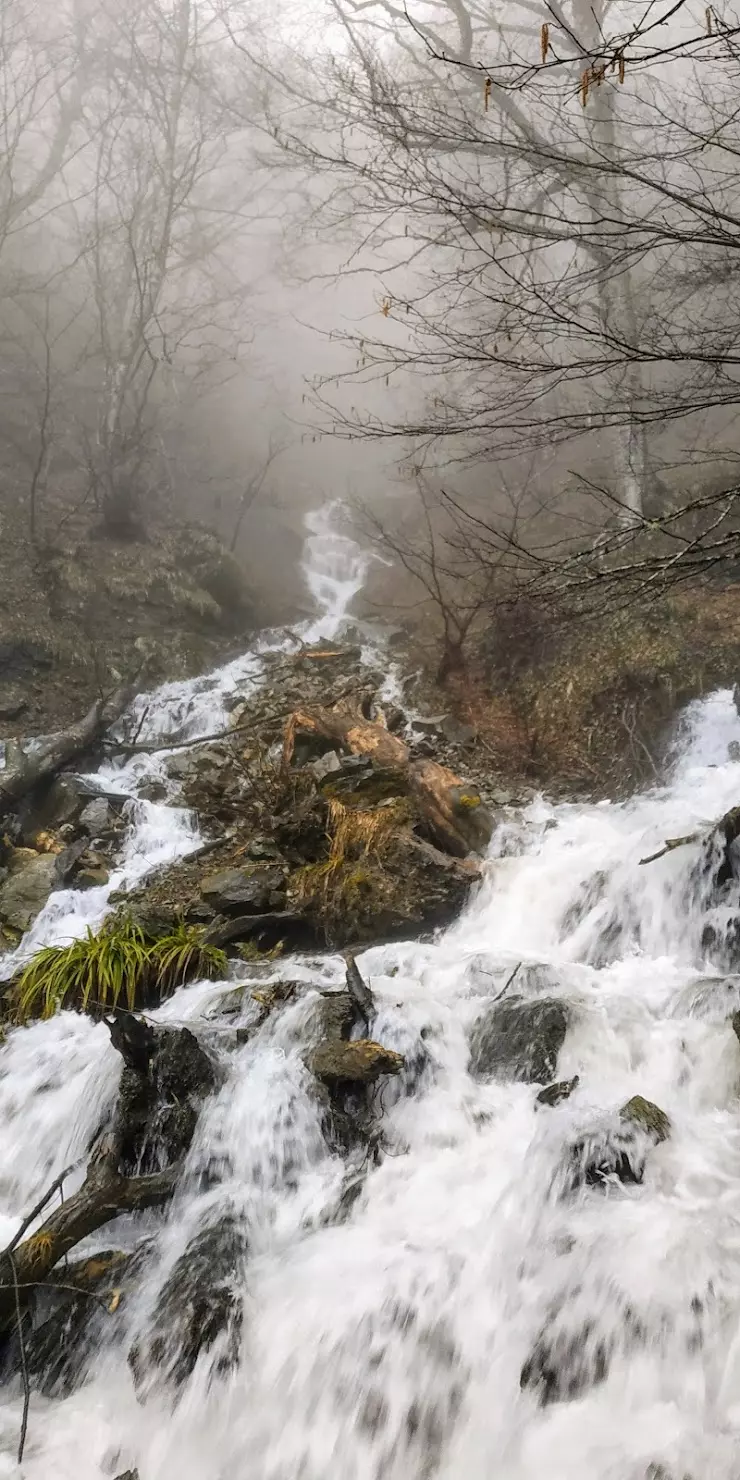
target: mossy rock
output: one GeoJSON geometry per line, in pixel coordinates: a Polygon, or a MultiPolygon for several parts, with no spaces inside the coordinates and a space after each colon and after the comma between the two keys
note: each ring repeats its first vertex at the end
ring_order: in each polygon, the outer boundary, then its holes
{"type": "Polygon", "coordinates": [[[337,1038],[323,1041],[312,1052],[309,1058],[309,1066],[316,1077],[329,1087],[350,1083],[371,1084],[383,1075],[398,1075],[404,1067],[404,1059],[402,1055],[371,1040],[345,1041],[337,1038]]]}
{"type": "Polygon", "coordinates": [[[666,1113],[655,1104],[639,1095],[635,1095],[620,1109],[620,1119],[639,1128],[647,1133],[658,1144],[666,1140],[671,1133],[671,1122],[666,1113]]]}
{"type": "Polygon", "coordinates": [[[476,867],[444,854],[413,836],[410,830],[403,828],[386,843],[381,853],[343,861],[327,859],[295,871],[289,882],[289,895],[295,900],[304,916],[322,930],[327,942],[333,946],[376,940],[448,923],[459,913],[478,874],[476,867]]]}

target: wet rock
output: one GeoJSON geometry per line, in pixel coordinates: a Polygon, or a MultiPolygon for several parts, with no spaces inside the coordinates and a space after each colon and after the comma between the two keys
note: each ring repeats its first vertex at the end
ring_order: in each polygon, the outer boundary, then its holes
{"type": "Polygon", "coordinates": [[[253,989],[250,994],[252,998],[261,1010],[263,1018],[285,1003],[294,999],[307,985],[303,982],[290,979],[274,982],[262,989],[253,989]]]}
{"type": "MultiPolygon", "coordinates": [[[[646,1133],[655,1145],[667,1140],[671,1130],[670,1119],[661,1108],[637,1094],[631,1098],[620,1110],[620,1120],[638,1128],[646,1133]]],[[[736,1027],[736,1033],[740,1028],[736,1027]]]]}
{"type": "Polygon", "coordinates": [[[103,797],[97,797],[88,802],[81,812],[79,818],[79,824],[82,829],[91,836],[96,837],[105,832],[111,824],[112,816],[109,802],[103,797]]]}
{"type": "Polygon", "coordinates": [[[586,1321],[572,1331],[566,1329],[544,1330],[537,1342],[531,1356],[523,1366],[520,1375],[520,1388],[535,1390],[543,1407],[559,1401],[570,1401],[607,1378],[611,1354],[611,1344],[599,1335],[594,1323],[586,1321]]]}
{"type": "Polygon", "coordinates": [[[651,1149],[667,1139],[671,1129],[669,1117],[656,1105],[640,1096],[634,1096],[620,1109],[617,1121],[611,1124],[602,1124],[580,1136],[570,1150],[568,1165],[565,1175],[565,1188],[572,1191],[582,1186],[601,1188],[616,1180],[625,1185],[639,1185],[643,1180],[648,1155],[651,1149]]]}
{"type": "Polygon", "coordinates": [[[56,778],[52,783],[33,799],[32,817],[28,820],[28,827],[35,829],[54,829],[66,823],[76,822],[89,797],[84,792],[75,778],[64,775],[56,778]]]}
{"type": "Polygon", "coordinates": [[[212,908],[222,914],[245,913],[261,914],[274,909],[279,909],[283,901],[285,892],[285,881],[281,868],[253,865],[245,868],[232,868],[221,870],[206,877],[201,884],[201,895],[212,908]]]}
{"type": "Polygon", "coordinates": [[[573,1079],[554,1083],[541,1090],[536,1097],[536,1103],[543,1106],[554,1107],[569,1098],[579,1084],[579,1076],[575,1076],[573,1079]]]}
{"type": "Polygon", "coordinates": [[[126,1062],[121,1078],[113,1134],[118,1151],[120,1170],[127,1176],[170,1165],[178,1161],[190,1147],[203,1099],[216,1088],[219,1078],[216,1066],[189,1029],[157,1028],[146,1050],[148,1063],[143,1067],[134,1061],[126,1062]]]}
{"type": "Polygon", "coordinates": [[[20,931],[27,930],[45,905],[55,885],[56,875],[56,857],[52,854],[40,854],[28,849],[14,849],[8,859],[8,875],[0,886],[0,919],[7,926],[20,931]]]}
{"type": "Polygon", "coordinates": [[[289,890],[306,919],[312,922],[328,944],[339,947],[410,934],[416,929],[442,925],[456,917],[466,900],[471,887],[479,876],[479,867],[471,861],[453,858],[414,836],[410,831],[402,828],[389,837],[381,855],[361,851],[357,857],[347,856],[329,875],[322,864],[306,868],[290,879],[289,890]]]}
{"type": "Polygon", "coordinates": [[[407,795],[409,790],[408,777],[396,768],[374,766],[371,759],[365,756],[343,756],[339,770],[330,772],[322,781],[321,787],[322,795],[344,801],[351,799],[358,805],[373,806],[393,798],[407,795]]]}
{"type": "Polygon", "coordinates": [[[267,836],[255,836],[247,843],[245,849],[246,856],[254,861],[273,860],[280,860],[280,851],[273,839],[267,836]]]}
{"type": "Polygon", "coordinates": [[[416,716],[411,722],[412,734],[434,737],[439,737],[443,735],[443,728],[447,717],[443,714],[435,716],[416,716]]]}
{"type": "Polygon", "coordinates": [[[192,525],[182,527],[176,534],[176,568],[184,571],[215,604],[222,620],[241,628],[247,620],[251,620],[253,606],[244,571],[237,558],[222,545],[217,536],[207,529],[192,525]]]}
{"type": "Polygon", "coordinates": [[[646,1328],[626,1299],[613,1289],[606,1290],[587,1284],[568,1288],[553,1303],[534,1345],[532,1353],[521,1369],[520,1387],[535,1391],[542,1406],[563,1401],[572,1401],[607,1378],[612,1361],[618,1350],[627,1354],[646,1341],[646,1328]]]}
{"type": "Polygon", "coordinates": [[[155,803],[164,802],[167,797],[167,787],[162,781],[155,779],[150,779],[138,785],[137,792],[137,796],[145,800],[155,803]]]}
{"type": "MultiPolygon", "coordinates": [[[[46,1397],[66,1396],[85,1380],[91,1362],[101,1349],[119,1337],[126,1304],[138,1281],[152,1245],[147,1241],[134,1251],[107,1250],[68,1264],[51,1274],[36,1294],[32,1304],[32,1319],[24,1335],[25,1361],[33,1383],[46,1397]]],[[[6,1373],[21,1371],[20,1345],[14,1337],[5,1355],[4,1365],[6,1373]]]]}
{"type": "Polygon", "coordinates": [[[319,1007],[321,1038],[330,1041],[345,1041],[349,1039],[357,1017],[356,1008],[348,991],[335,991],[323,995],[319,1007]]]}
{"type": "Polygon", "coordinates": [[[193,783],[210,773],[217,773],[230,767],[231,759],[228,751],[222,743],[205,743],[184,748],[166,757],[164,764],[167,774],[171,779],[182,782],[188,781],[193,783]]]}
{"type": "Polygon", "coordinates": [[[223,1377],[237,1364],[243,1319],[243,1304],[240,1292],[242,1267],[247,1253],[246,1234],[234,1216],[225,1215],[219,1222],[200,1231],[176,1262],[158,1296],[151,1319],[145,1330],[133,1343],[128,1359],[140,1394],[166,1382],[178,1389],[192,1373],[200,1356],[215,1349],[212,1376],[223,1377]]]}
{"type": "Polygon", "coordinates": [[[495,1078],[512,1079],[529,1083],[546,1083],[553,1079],[557,1066],[557,1059],[568,1027],[568,1009],[558,999],[545,999],[533,1003],[518,999],[510,1001],[492,1005],[483,1012],[475,1025],[471,1036],[469,1072],[478,1079],[495,1078]]]}
{"type": "Polygon", "coordinates": [[[83,890],[107,884],[109,879],[109,872],[106,858],[100,853],[90,848],[86,839],[80,839],[63,850],[56,858],[55,886],[83,890]]]}
{"type": "Polygon", "coordinates": [[[370,1040],[343,1041],[339,1040],[326,1040],[318,1045],[311,1053],[308,1060],[311,1071],[328,1087],[344,1084],[358,1083],[365,1085],[374,1083],[381,1076],[399,1074],[404,1066],[403,1056],[370,1040]]]}
{"type": "Polygon", "coordinates": [[[230,918],[219,918],[209,927],[206,938],[209,943],[222,947],[230,945],[248,943],[263,952],[273,951],[278,947],[295,950],[309,949],[317,944],[320,938],[316,927],[300,913],[278,910],[267,914],[241,915],[230,918]]]}
{"type": "Polygon", "coordinates": [[[320,782],[330,775],[342,770],[342,763],[340,757],[336,751],[330,750],[310,763],[310,768],[316,780],[320,782]]]}
{"type": "Polygon", "coordinates": [[[0,642],[0,669],[6,682],[23,681],[49,669],[54,665],[54,653],[46,644],[32,640],[11,638],[0,642]]]}
{"type": "Polygon", "coordinates": [[[107,868],[103,865],[94,867],[82,867],[74,877],[74,888],[83,891],[107,885],[110,876],[107,868]]]}

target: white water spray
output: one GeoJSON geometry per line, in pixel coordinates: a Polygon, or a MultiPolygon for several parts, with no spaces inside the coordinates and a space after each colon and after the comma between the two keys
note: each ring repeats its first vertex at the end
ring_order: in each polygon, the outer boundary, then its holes
{"type": "MultiPolygon", "coordinates": [[[[726,758],[740,728],[729,691],[690,707],[669,782],[625,804],[553,807],[540,801],[494,837],[487,878],[460,921],[434,941],[374,947],[359,962],[379,1005],[374,1037],[406,1054],[407,1074],[378,1095],[385,1153],[342,1222],[335,1221],[346,1166],[325,1147],[304,1056],[316,1026],[314,990],[268,1019],[241,1049],[217,1009],[225,984],[204,984],[179,992],[161,1016],[204,1026],[224,1057],[225,1085],[203,1111],[189,1169],[158,1245],[157,1259],[130,1313],[129,1341],[144,1329],[161,1285],[193,1233],[227,1213],[238,1220],[246,1245],[239,1280],[246,1308],[239,1364],[225,1379],[205,1354],[175,1405],[156,1395],[137,1403],[123,1345],[103,1351],[84,1386],[67,1398],[34,1399],[23,1474],[31,1480],[95,1480],[136,1466],[142,1480],[378,1480],[578,1480],[736,1480],[740,1451],[740,1050],[727,1020],[728,1002],[740,1006],[740,978],[723,979],[705,962],[695,884],[698,844],[643,864],[667,839],[698,831],[740,800],[740,767],[726,758]],[[516,991],[564,999],[571,1015],[557,1074],[581,1077],[576,1093],[556,1109],[538,1109],[532,1085],[475,1082],[467,1072],[469,1026],[520,963],[516,991]],[[554,1196],[553,1181],[576,1137],[602,1124],[634,1093],[655,1101],[671,1116],[672,1134],[650,1154],[643,1184],[554,1196]],[[519,1379],[543,1335],[573,1365],[596,1352],[599,1379],[548,1405],[519,1379]]],[[[102,1026],[67,1014],[12,1035],[0,1055],[0,1206],[6,1234],[60,1170],[82,1152],[115,1094],[119,1064],[102,1026]]],[[[309,582],[325,614],[302,635],[335,635],[361,580],[362,554],[344,547],[315,519],[308,546],[309,582]]],[[[153,861],[156,847],[183,851],[198,836],[183,814],[139,804],[122,871],[153,861]]],[[[196,713],[202,688],[155,695],[144,733],[158,737],[196,713]]],[[[281,962],[273,974],[325,987],[343,982],[343,961],[329,957],[281,962]]],[[[13,1475],[20,1407],[16,1391],[0,1409],[0,1476],[13,1475]]],[[[104,778],[134,793],[143,773],[139,756],[104,778]]],[[[227,679],[214,675],[207,708],[214,715],[227,679]]],[[[34,931],[53,933],[56,900],[34,931]]],[[[259,682],[259,660],[251,658],[241,676],[259,682]]]]}

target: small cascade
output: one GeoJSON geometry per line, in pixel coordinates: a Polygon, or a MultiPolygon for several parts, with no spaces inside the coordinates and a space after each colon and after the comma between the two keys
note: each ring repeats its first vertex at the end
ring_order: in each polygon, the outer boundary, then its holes
{"type": "MultiPolygon", "coordinates": [[[[29,1480],[94,1480],[136,1469],[141,1480],[330,1480],[542,1480],[736,1480],[740,1448],[740,1053],[727,1011],[740,1003],[740,981],[713,955],[704,929],[712,892],[701,843],[690,842],[646,863],[668,840],[701,833],[740,799],[740,765],[732,760],[740,724],[729,690],[687,708],[665,782],[622,804],[553,805],[540,798],[495,833],[484,879],[459,921],[431,939],[373,946],[357,959],[377,1003],[373,1037],[405,1057],[405,1072],[374,1093],[375,1140],[361,1154],[326,1140],[325,1108],[306,1063],[306,1044],[316,1041],[324,991],[344,984],[345,961],[331,953],[234,968],[234,980],[182,988],[153,1017],[190,1025],[219,1059],[221,1085],[203,1108],[176,1197],[163,1222],[120,1220],[89,1241],[89,1250],[151,1240],[141,1279],[112,1341],[103,1335],[85,1381],[69,1393],[33,1394],[23,1474],[29,1480]],[[135,1387],[129,1353],[151,1353],[172,1289],[190,1278],[198,1248],[198,1278],[227,1283],[234,1318],[174,1388],[152,1379],[135,1387]],[[552,1062],[569,1089],[558,1104],[539,1103],[540,1082],[475,1070],[482,1023],[494,1008],[514,1004],[563,1024],[552,1062]],[[304,986],[259,1021],[248,990],[234,1011],[233,989],[289,980],[304,986]],[[621,1113],[637,1095],[661,1109],[670,1128],[639,1140],[621,1113]]],[[[121,1064],[102,1025],[64,1014],[13,1034],[0,1052],[0,1233],[7,1239],[51,1180],[81,1157],[116,1096],[121,1064]]],[[[261,683],[264,654],[291,640],[265,633],[247,656],[207,679],[166,687],[137,701],[120,732],[144,744],[219,732],[229,692],[261,683]]],[[[143,781],[167,781],[160,748],[112,758],[97,777],[129,798],[130,830],[111,888],[197,846],[200,834],[189,813],[137,797],[143,781]]],[[[296,634],[304,643],[338,635],[367,572],[367,556],[346,536],[333,533],[331,508],[309,517],[304,571],[321,614],[296,634]]],[[[104,918],[109,890],[53,895],[22,949],[69,937],[104,918]]],[[[0,1397],[0,1478],[13,1475],[23,1396],[11,1381],[0,1397]]],[[[488,1047],[500,1053],[503,1017],[488,1047]]]]}

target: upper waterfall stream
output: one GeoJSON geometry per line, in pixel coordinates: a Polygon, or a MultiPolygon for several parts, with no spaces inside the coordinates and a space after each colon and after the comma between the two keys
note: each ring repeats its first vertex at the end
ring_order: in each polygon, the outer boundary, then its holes
{"type": "MultiPolygon", "coordinates": [[[[343,1222],[333,1217],[348,1169],[326,1146],[304,1056],[312,992],[291,1001],[238,1047],[219,1019],[218,1002],[236,983],[293,977],[325,988],[345,980],[341,956],[300,956],[181,990],[154,1015],[161,1020],[192,1023],[224,1061],[224,1085],[204,1106],[182,1183],[127,1318],[128,1343],[102,1349],[86,1383],[65,1398],[33,1398],[22,1474],[29,1480],[97,1480],[136,1468],[144,1480],[559,1480],[738,1480],[740,1440],[740,1053],[726,1014],[714,1010],[692,880],[699,846],[680,847],[645,867],[640,860],[740,804],[740,764],[727,758],[740,722],[728,690],[689,706],[665,783],[623,804],[554,805],[541,798],[496,830],[484,879],[461,919],[432,940],[371,947],[357,961],[379,1004],[374,1037],[406,1056],[406,1073],[377,1090],[384,1151],[343,1222]],[[137,1400],[125,1353],[194,1232],[226,1214],[240,1229],[245,1312],[238,1366],[220,1376],[218,1344],[199,1362],[175,1404],[158,1392],[137,1400]],[[572,1096],[552,1110],[536,1106],[536,1085],[476,1081],[468,1074],[469,1032],[482,1004],[506,988],[516,967],[520,995],[561,997],[570,1010],[557,1078],[580,1077],[572,1096]],[[638,1093],[670,1116],[672,1134],[651,1152],[641,1184],[584,1187],[565,1197],[558,1178],[569,1145],[638,1093]],[[519,1379],[544,1330],[560,1353],[595,1352],[600,1379],[549,1405],[519,1379]]],[[[121,1065],[103,1025],[65,1013],[11,1033],[0,1053],[0,1239],[4,1243],[61,1170],[81,1158],[117,1089],[121,1065]]],[[[197,846],[200,834],[190,813],[136,797],[143,780],[168,782],[159,751],[106,763],[104,785],[130,796],[130,828],[120,864],[107,888],[54,894],[18,952],[21,960],[42,943],[64,941],[103,920],[110,890],[197,846]]],[[[262,682],[261,654],[295,640],[267,632],[244,657],[206,678],[170,685],[137,700],[124,726],[141,741],[217,733],[226,723],[225,698],[262,682]]],[[[367,571],[367,559],[325,511],[310,520],[304,569],[320,613],[298,636],[338,636],[367,571]]],[[[0,1477],[13,1475],[23,1395],[12,1385],[0,1403],[0,1477]]],[[[131,1244],[143,1230],[124,1219],[89,1240],[91,1250],[131,1244]]],[[[740,1007],[740,976],[724,989],[740,1007]]],[[[398,680],[386,657],[388,693],[398,680]]]]}

